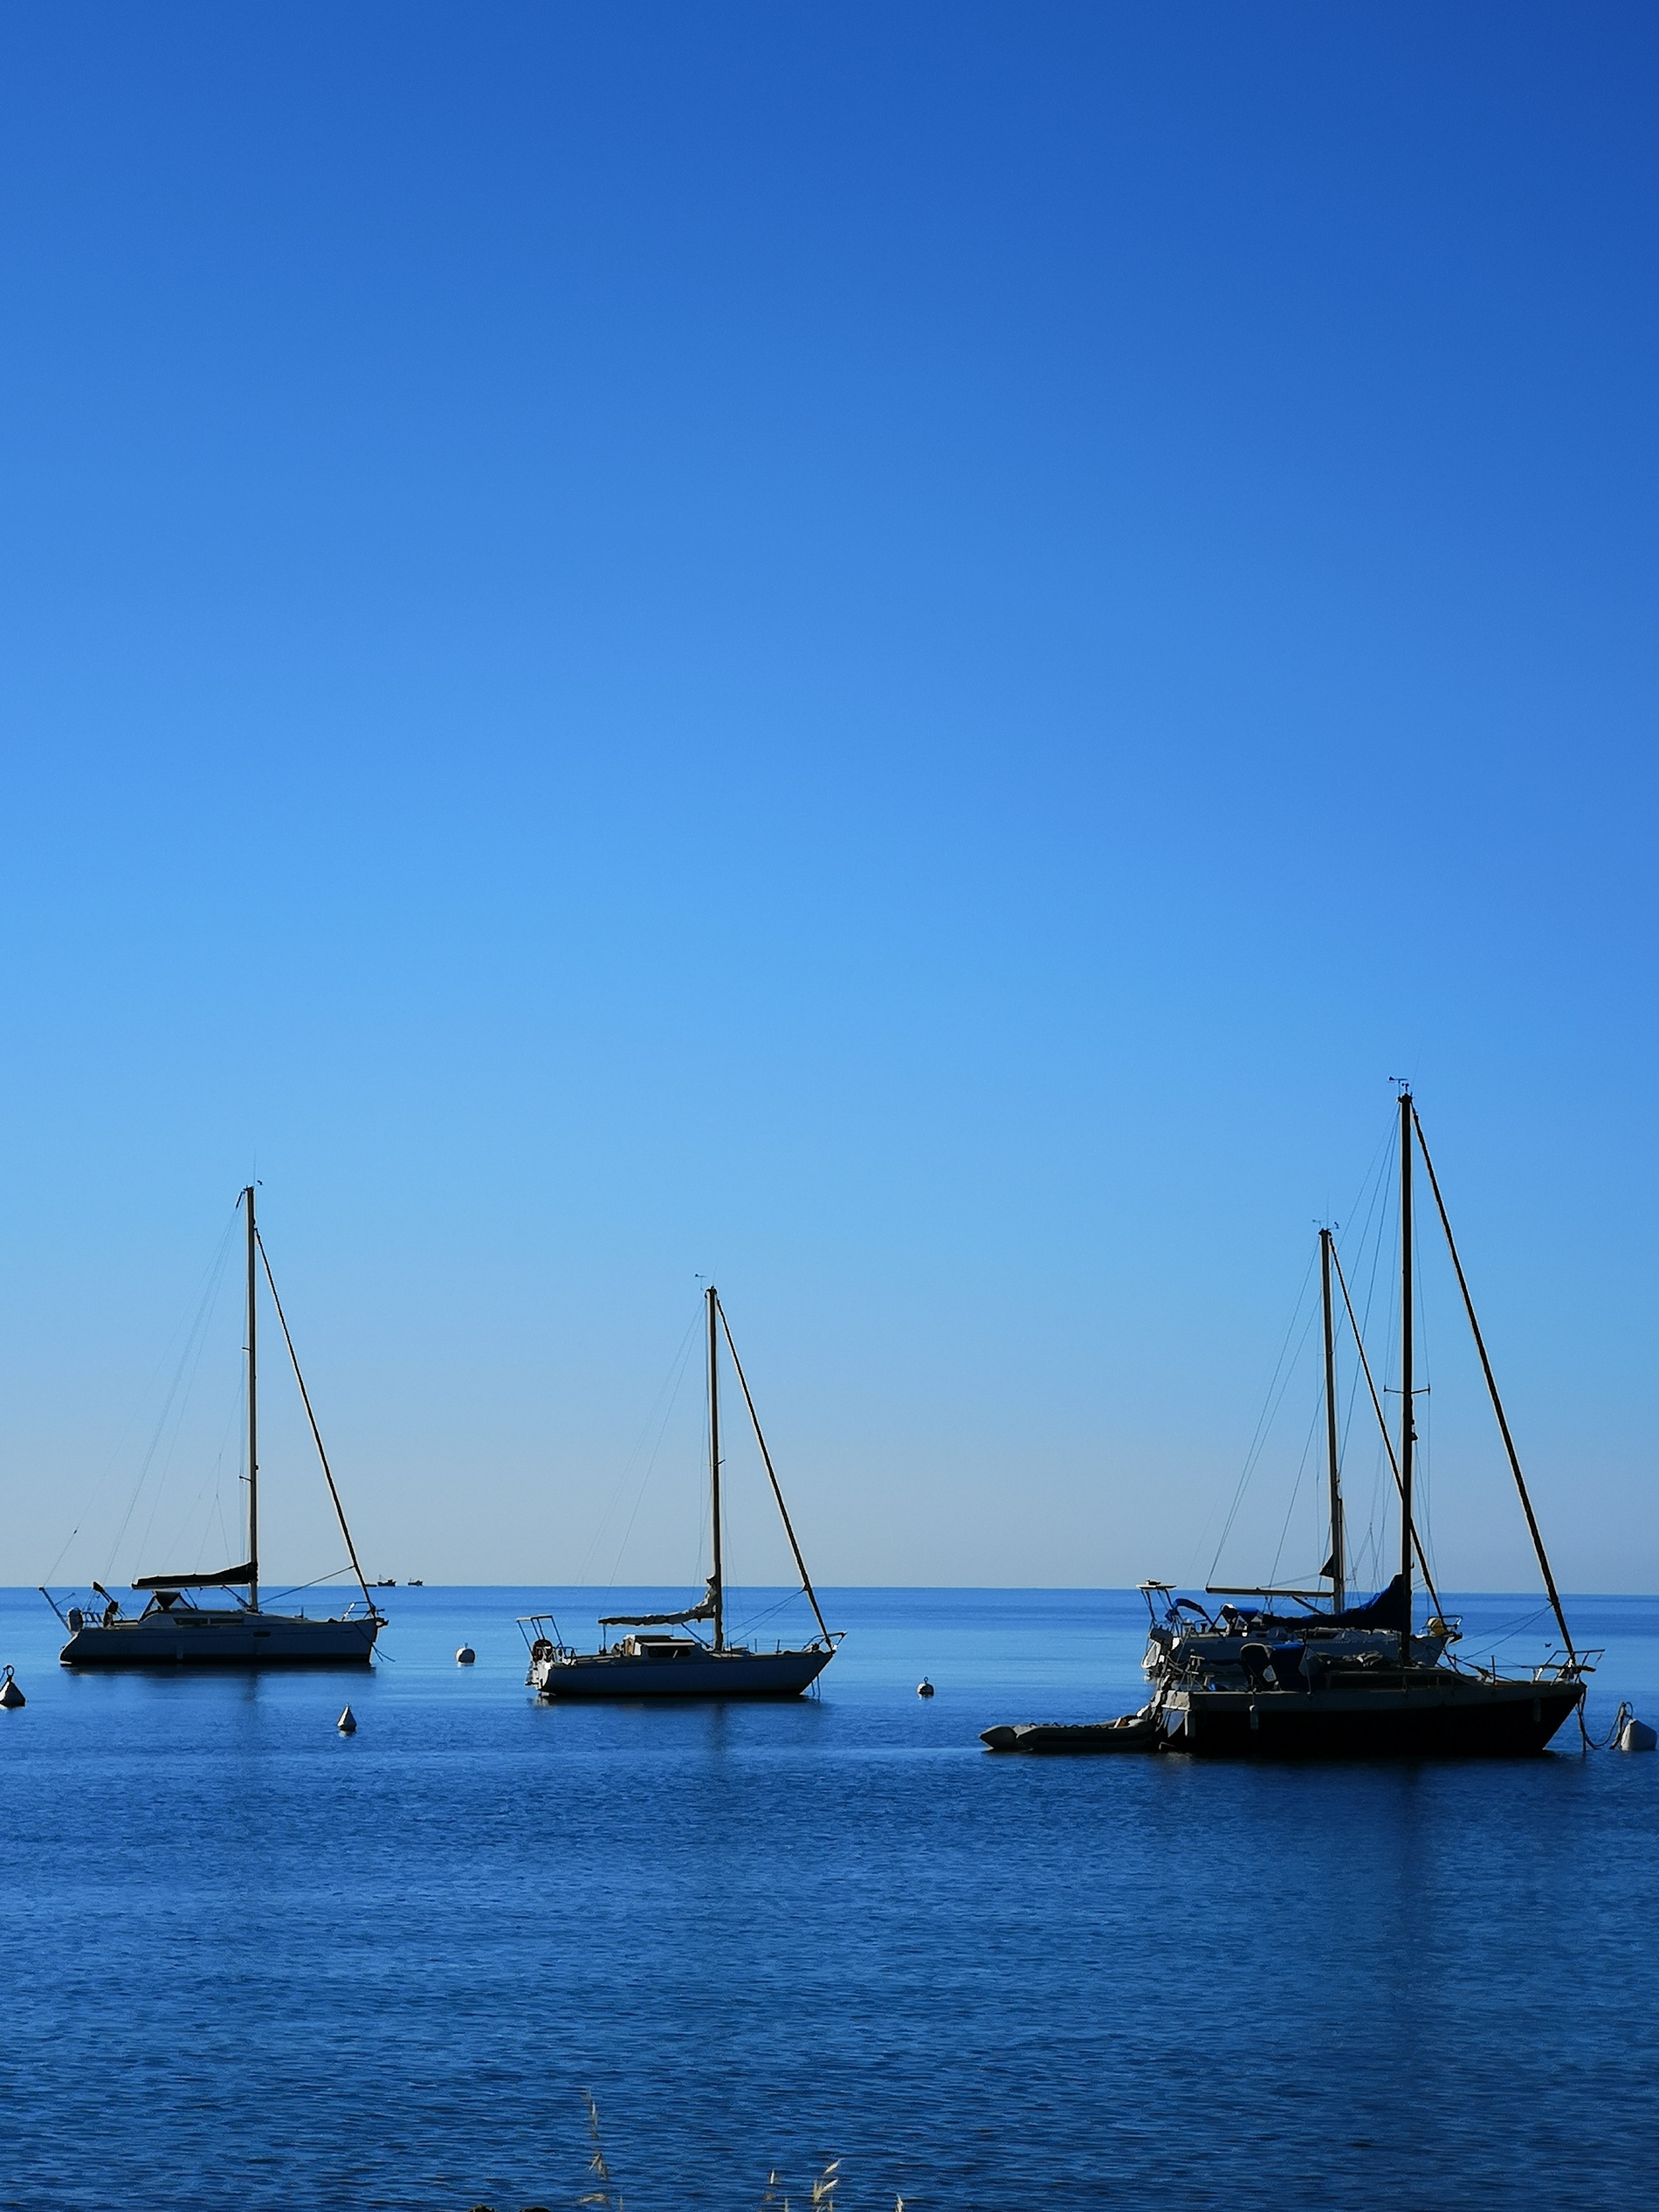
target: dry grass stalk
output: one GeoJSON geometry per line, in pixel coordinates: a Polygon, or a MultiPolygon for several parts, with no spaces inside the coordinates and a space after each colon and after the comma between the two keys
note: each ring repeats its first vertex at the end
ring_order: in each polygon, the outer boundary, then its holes
{"type": "MultiPolygon", "coordinates": [[[[601,2212],[625,2212],[623,2195],[616,2187],[603,2148],[598,2107],[589,2090],[582,2091],[592,2149],[588,2166],[602,2186],[577,2199],[578,2205],[601,2208],[601,2212]]],[[[829,2160],[813,2181],[810,2197],[811,2212],[836,2212],[836,2191],[840,2182],[840,2159],[829,2160]]],[[[781,2177],[776,2170],[771,2170],[759,2212],[793,2212],[788,2195],[780,2196],[781,2177]]],[[[904,2198],[896,2195],[894,2212],[907,2212],[904,2198]]],[[[471,2212],[491,2212],[491,2208],[477,2204],[471,2212]]],[[[530,2207],[525,2212],[546,2212],[546,2207],[530,2207]]]]}
{"type": "Polygon", "coordinates": [[[612,2177],[603,2149],[597,2105],[590,2091],[584,2088],[582,2093],[587,2112],[589,2130],[594,2148],[589,2162],[590,2169],[602,2183],[602,2188],[580,2198],[580,2204],[602,2207],[604,2212],[624,2212],[623,2195],[612,2188],[612,2177]]]}

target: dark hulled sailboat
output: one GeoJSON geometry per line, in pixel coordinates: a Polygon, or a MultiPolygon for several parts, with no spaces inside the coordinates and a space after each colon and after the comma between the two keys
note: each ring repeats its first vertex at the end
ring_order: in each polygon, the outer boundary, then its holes
{"type": "Polygon", "coordinates": [[[1404,1086],[1399,1099],[1401,1335],[1400,1447],[1394,1451],[1329,1230],[1321,1230],[1325,1419],[1332,1546],[1325,1592],[1208,1589],[1206,1595],[1267,1601],[1245,1609],[1228,1602],[1215,1618],[1194,1600],[1172,1599],[1171,1585],[1144,1585],[1154,1618],[1147,1659],[1165,1747],[1204,1755],[1490,1754],[1539,1752],[1582,1705],[1592,1657],[1574,1645],[1521,1468],[1415,1103],[1404,1086]],[[1457,1634],[1441,1612],[1415,1518],[1413,1164],[1421,1154],[1562,1645],[1561,1652],[1525,1677],[1463,1664],[1447,1652],[1457,1634]],[[1344,1529],[1335,1408],[1332,1276],[1334,1270],[1388,1453],[1401,1505],[1401,1568],[1386,1589],[1357,1608],[1346,1602],[1344,1529]],[[1434,1609],[1421,1629],[1414,1628],[1414,1568],[1419,1566],[1434,1609]]]}
{"type": "Polygon", "coordinates": [[[60,1652],[60,1664],[72,1669],[152,1667],[331,1667],[368,1664],[383,1620],[365,1582],[256,1223],[254,1188],[241,1194],[246,1228],[247,1559],[219,1570],[141,1576],[130,1587],[149,1595],[143,1611],[129,1616],[99,1583],[93,1588],[106,1601],[100,1615],[75,1606],[62,1616],[71,1637],[60,1652]],[[270,1610],[261,1608],[258,1547],[258,1277],[262,1266],[363,1604],[333,1618],[270,1610]],[[202,1604],[195,1593],[224,1591],[234,1598],[231,1605],[202,1604]]]}
{"type": "Polygon", "coordinates": [[[827,1627],[802,1557],[718,1292],[712,1285],[706,1289],[708,1442],[712,1569],[701,1600],[678,1611],[639,1616],[604,1616],[597,1625],[632,1631],[593,1653],[581,1654],[564,1644],[550,1616],[528,1616],[522,1624],[532,1644],[528,1682],[547,1702],[656,1699],[769,1699],[798,1696],[809,1689],[829,1664],[841,1639],[827,1627]],[[719,1347],[723,1333],[786,1533],[820,1635],[808,1645],[766,1651],[727,1642],[725,1624],[719,1347]],[[707,1623],[707,1641],[694,1630],[707,1623]]]}
{"type": "Polygon", "coordinates": [[[1414,1100],[1403,1085],[1399,1099],[1401,1333],[1400,1445],[1395,1451],[1331,1230],[1320,1230],[1325,1418],[1331,1547],[1319,1589],[1207,1588],[1204,1597],[1224,1600],[1217,1610],[1161,1581],[1141,1584],[1152,1616],[1145,1666],[1153,1693],[1141,1712],[1112,1723],[1001,1725],[982,1733],[987,1747],[996,1753],[1181,1752],[1201,1755],[1323,1757],[1539,1753],[1580,1706],[1595,1656],[1574,1645],[1529,1494],[1414,1100]],[[1421,1153],[1495,1414],[1562,1643],[1562,1650],[1524,1678],[1462,1664],[1448,1651],[1459,1632],[1442,1613],[1415,1516],[1413,1164],[1421,1153]],[[1333,1278],[1345,1310],[1401,1499],[1401,1569],[1383,1589],[1355,1604],[1350,1599],[1336,1415],[1333,1278]],[[1420,1568],[1432,1610],[1416,1624],[1413,1567],[1420,1568]]]}

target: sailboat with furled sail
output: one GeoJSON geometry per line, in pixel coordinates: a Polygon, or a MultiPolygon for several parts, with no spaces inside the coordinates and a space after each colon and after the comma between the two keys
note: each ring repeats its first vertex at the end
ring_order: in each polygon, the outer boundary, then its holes
{"type": "Polygon", "coordinates": [[[772,1699],[799,1696],[810,1688],[834,1656],[842,1637],[829,1630],[810,1579],[717,1290],[712,1284],[705,1290],[712,1568],[702,1597],[682,1609],[653,1614],[602,1616],[598,1627],[630,1631],[593,1653],[580,1653],[564,1643],[551,1615],[527,1616],[520,1624],[531,1649],[527,1681],[547,1702],[653,1699],[772,1699]],[[719,1374],[719,1347],[725,1339],[784,1530],[820,1635],[806,1645],[766,1650],[728,1640],[726,1631],[719,1374]]]}
{"type": "Polygon", "coordinates": [[[1141,1584],[1152,1618],[1143,1669],[1153,1686],[1147,1706],[1114,1723],[1003,1725],[982,1733],[993,1752],[1172,1751],[1203,1755],[1331,1756],[1539,1753],[1581,1707],[1597,1654],[1573,1643],[1411,1091],[1402,1085],[1398,1099],[1401,1340],[1399,1444],[1392,1437],[1331,1229],[1320,1230],[1324,1431],[1330,1550],[1317,1588],[1207,1585],[1201,1599],[1160,1581],[1141,1584]],[[1422,1158],[1498,1428],[1562,1645],[1525,1675],[1463,1662],[1451,1649],[1460,1636],[1437,1595],[1416,1512],[1414,1163],[1422,1158]],[[1356,1602],[1351,1594],[1337,1416],[1335,1337],[1339,1292],[1399,1501],[1400,1568],[1382,1588],[1356,1602]],[[1421,1574],[1429,1609],[1419,1623],[1414,1588],[1421,1574]]]}
{"type": "Polygon", "coordinates": [[[92,1588],[105,1602],[101,1611],[74,1606],[59,1615],[71,1636],[59,1654],[61,1664],[75,1670],[143,1667],[334,1667],[369,1664],[383,1619],[365,1581],[255,1217],[255,1189],[250,1185],[240,1195],[246,1230],[246,1375],[247,1518],[245,1560],[217,1570],[141,1575],[130,1587],[149,1599],[141,1612],[129,1616],[100,1583],[92,1588]],[[258,1285],[263,1269],[350,1562],[362,1595],[362,1609],[354,1600],[342,1615],[331,1617],[265,1609],[260,1603],[258,1285]],[[229,1605],[200,1602],[201,1592],[224,1592],[233,1599],[229,1605]]]}
{"type": "Polygon", "coordinates": [[[1504,1754],[1540,1751],[1581,1706],[1596,1655],[1575,1646],[1532,1505],[1414,1099],[1402,1084],[1399,1098],[1401,1362],[1398,1448],[1390,1434],[1331,1230],[1320,1230],[1330,1549],[1322,1590],[1207,1588],[1205,1596],[1224,1600],[1215,1613],[1159,1582],[1143,1585],[1153,1616],[1146,1660],[1166,1747],[1204,1754],[1504,1754]],[[1562,1647],[1525,1676],[1463,1662],[1449,1650],[1459,1636],[1436,1595],[1415,1512],[1414,1162],[1422,1158],[1493,1409],[1562,1647]],[[1335,1407],[1333,1277],[1387,1451],[1400,1513],[1400,1569],[1384,1589],[1356,1607],[1346,1601],[1343,1509],[1335,1407]],[[1413,1582],[1420,1571],[1433,1610],[1416,1627],[1413,1582]]]}

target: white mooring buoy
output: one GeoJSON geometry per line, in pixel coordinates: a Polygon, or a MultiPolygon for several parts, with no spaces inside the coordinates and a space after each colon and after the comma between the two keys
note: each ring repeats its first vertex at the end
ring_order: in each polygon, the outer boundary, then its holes
{"type": "Polygon", "coordinates": [[[1659,1735],[1652,1726],[1641,1721],[1633,1715],[1626,1720],[1618,1738],[1619,1749],[1625,1752],[1653,1752],[1659,1744],[1659,1735]]]}
{"type": "Polygon", "coordinates": [[[476,1652],[471,1645],[464,1643],[456,1652],[456,1663],[460,1665],[472,1665],[476,1660],[476,1652]]]}
{"type": "Polygon", "coordinates": [[[0,1681],[0,1707],[9,1710],[21,1709],[27,1703],[24,1695],[16,1682],[13,1667],[8,1664],[3,1669],[3,1679],[0,1681]]]}
{"type": "Polygon", "coordinates": [[[357,1724],[351,1707],[348,1704],[342,1712],[336,1724],[339,1733],[348,1735],[356,1732],[357,1724]]]}
{"type": "Polygon", "coordinates": [[[936,1694],[934,1687],[927,1678],[924,1678],[918,1686],[917,1693],[919,1698],[931,1699],[936,1694]]]}

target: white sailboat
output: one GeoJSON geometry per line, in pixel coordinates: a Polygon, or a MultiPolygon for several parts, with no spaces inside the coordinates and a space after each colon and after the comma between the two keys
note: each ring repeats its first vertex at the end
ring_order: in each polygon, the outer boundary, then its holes
{"type": "Polygon", "coordinates": [[[563,1643],[552,1616],[528,1616],[521,1623],[531,1646],[528,1683],[549,1703],[648,1698],[762,1699],[800,1696],[811,1686],[834,1656],[842,1636],[829,1630],[807,1571],[717,1290],[706,1289],[708,1427],[712,1570],[700,1600],[682,1609],[660,1615],[604,1616],[598,1626],[632,1631],[595,1652],[582,1655],[563,1643]],[[723,1568],[719,1345],[724,1334],[788,1541],[821,1634],[808,1645],[766,1651],[726,1641],[723,1568]],[[707,1623],[710,1635],[671,1633],[707,1623]]]}
{"type": "Polygon", "coordinates": [[[130,1587],[149,1597],[142,1611],[130,1616],[100,1583],[92,1584],[103,1610],[72,1606],[59,1615],[71,1636],[60,1652],[60,1664],[72,1669],[207,1666],[270,1668],[368,1664],[384,1618],[369,1595],[255,1219],[255,1190],[251,1184],[240,1195],[246,1226],[247,1559],[216,1571],[141,1576],[130,1587]],[[264,1609],[261,1605],[258,1549],[258,1276],[263,1267],[354,1574],[363,1595],[361,1611],[355,1600],[341,1616],[325,1617],[264,1609]],[[202,1591],[240,1593],[231,1605],[202,1604],[194,1594],[202,1591]]]}

